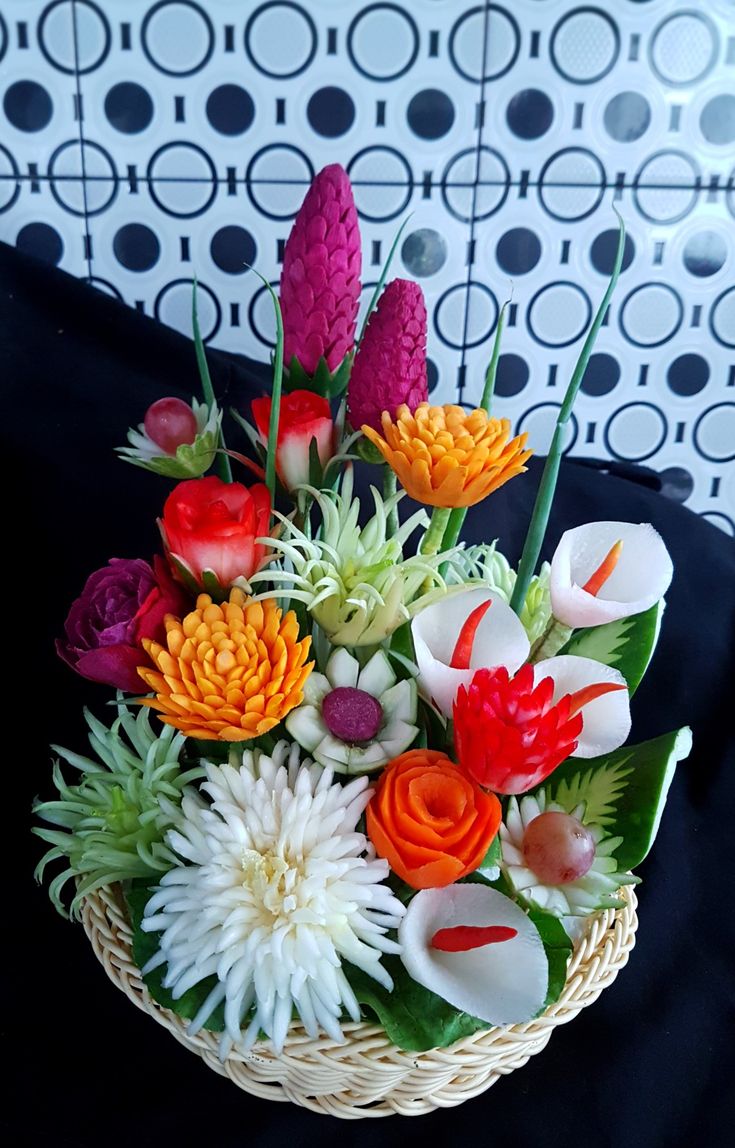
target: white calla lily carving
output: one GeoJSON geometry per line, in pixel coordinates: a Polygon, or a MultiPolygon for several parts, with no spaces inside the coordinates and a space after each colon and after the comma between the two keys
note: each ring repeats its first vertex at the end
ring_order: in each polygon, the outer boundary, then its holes
{"type": "Polygon", "coordinates": [[[594,757],[613,751],[623,744],[629,735],[631,724],[629,691],[623,675],[615,669],[592,659],[570,655],[559,655],[534,664],[534,680],[537,685],[542,679],[550,677],[554,681],[553,703],[558,703],[565,695],[573,695],[573,712],[582,712],[583,728],[572,756],[584,758],[594,757]],[[605,692],[598,692],[593,688],[598,685],[605,688],[605,692]]]}
{"type": "Polygon", "coordinates": [[[551,561],[550,590],[553,616],[569,627],[591,627],[643,612],[663,597],[672,579],[673,565],[662,538],[651,524],[608,521],[600,521],[576,527],[563,534],[551,561]]]}
{"type": "Polygon", "coordinates": [[[483,586],[449,595],[426,607],[416,614],[411,625],[420,687],[424,695],[435,703],[445,716],[451,717],[453,704],[459,687],[470,683],[477,669],[505,666],[512,675],[529,657],[530,645],[526,631],[515,613],[499,595],[483,586]],[[471,650],[466,668],[458,668],[452,664],[460,635],[473,612],[486,605],[470,642],[471,650]]]}
{"type": "Polygon", "coordinates": [[[463,1011],[495,1026],[527,1021],[537,1014],[544,1004],[548,986],[548,962],[538,929],[517,904],[501,893],[484,885],[469,883],[422,890],[412,898],[398,930],[402,961],[412,979],[463,1011]],[[457,943],[471,945],[464,951],[452,951],[452,930],[460,934],[457,943]],[[493,934],[497,939],[486,944],[476,943],[493,934]]]}

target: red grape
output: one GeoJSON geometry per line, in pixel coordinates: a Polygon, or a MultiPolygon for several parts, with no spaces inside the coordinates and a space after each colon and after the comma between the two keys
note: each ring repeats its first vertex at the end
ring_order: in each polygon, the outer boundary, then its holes
{"type": "Polygon", "coordinates": [[[541,814],[528,824],[524,834],[522,850],[525,863],[545,885],[563,885],[579,879],[588,872],[594,860],[596,848],[592,833],[576,818],[564,812],[549,811],[541,814]]]}
{"type": "Polygon", "coordinates": [[[178,446],[184,443],[193,443],[197,433],[197,422],[191,407],[182,400],[174,397],[167,397],[154,402],[147,410],[144,421],[144,431],[166,454],[175,454],[178,446]]]}

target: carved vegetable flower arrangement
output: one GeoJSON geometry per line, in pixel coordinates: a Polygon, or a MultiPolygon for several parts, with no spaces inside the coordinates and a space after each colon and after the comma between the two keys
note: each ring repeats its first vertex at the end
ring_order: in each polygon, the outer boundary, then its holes
{"type": "Polygon", "coordinates": [[[38,868],[63,860],[50,892],[61,912],[64,882],[77,881],[72,913],[101,886],[117,884],[129,905],[144,979],[152,996],[190,1019],[190,1032],[216,1030],[222,1058],[267,1040],[278,1054],[288,1043],[292,1024],[341,1042],[344,1022],[377,1017],[394,1043],[413,1049],[438,1047],[482,1028],[527,1022],[559,997],[572,944],[590,915],[616,905],[653,842],[675,762],[689,750],[688,730],[630,746],[631,699],[654,650],[672,567],[664,542],[650,525],[621,522],[578,524],[550,542],[551,562],[539,567],[567,419],[621,265],[623,227],[614,273],[567,391],[517,571],[493,546],[466,548],[461,538],[465,513],[524,472],[532,447],[491,411],[503,313],[477,409],[429,403],[426,369],[426,308],[418,285],[381,276],[366,323],[357,331],[361,260],[358,221],[347,173],[334,164],[316,176],[285,246],[272,392],[233,415],[249,437],[250,455],[227,448],[193,308],[193,324],[203,398],[160,397],[120,451],[123,458],[175,482],[160,511],[161,552],[151,559],[117,558],[91,576],[70,611],[58,653],[79,674],[117,689],[117,716],[110,727],[88,713],[91,755],[59,750],[53,776],[59,797],[37,802],[38,834],[51,846],[38,868]],[[352,481],[362,458],[381,465],[383,481],[361,504],[352,481]],[[410,1024],[398,1002],[411,994],[410,1024]],[[405,494],[420,506],[403,514],[405,494]]]}

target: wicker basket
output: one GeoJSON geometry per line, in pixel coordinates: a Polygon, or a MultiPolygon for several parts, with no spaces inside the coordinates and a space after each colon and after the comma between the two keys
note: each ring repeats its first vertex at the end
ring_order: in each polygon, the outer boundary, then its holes
{"type": "Polygon", "coordinates": [[[95,952],[111,979],[131,1000],[169,1030],[179,1042],[200,1055],[209,1067],[251,1094],[274,1100],[290,1101],[315,1111],[349,1119],[392,1115],[420,1115],[439,1107],[453,1107],[487,1089],[500,1077],[522,1066],[545,1047],[555,1026],[570,1021],[614,981],[634,945],[637,924],[635,895],[631,886],[624,888],[625,906],[616,912],[607,909],[592,918],[570,961],[566,984],[559,1000],[538,1018],[524,1024],[478,1032],[447,1048],[418,1053],[403,1051],[391,1043],[381,1027],[367,1023],[344,1024],[347,1043],[339,1045],[326,1036],[312,1039],[300,1027],[292,1026],[283,1054],[276,1056],[264,1042],[248,1054],[232,1053],[221,1063],[218,1056],[218,1037],[204,1030],[190,1038],[183,1020],[151,999],[131,956],[131,930],[119,888],[103,888],[83,902],[83,923],[95,952]]]}

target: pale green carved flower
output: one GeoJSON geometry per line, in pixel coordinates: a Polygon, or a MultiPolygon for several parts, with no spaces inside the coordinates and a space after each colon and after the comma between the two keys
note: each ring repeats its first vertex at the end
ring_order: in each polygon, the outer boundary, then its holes
{"type": "MultiPolygon", "coordinates": [[[[516,573],[494,542],[490,544],[477,544],[458,551],[450,561],[446,579],[448,585],[472,582],[479,582],[488,586],[506,602],[510,603],[516,579],[516,573]]],[[[550,576],[550,564],[543,563],[539,572],[531,580],[520,618],[532,645],[546,632],[551,618],[551,608],[549,582],[550,576]]]]}
{"type": "Polygon", "coordinates": [[[302,602],[333,645],[355,647],[379,644],[417,611],[446,592],[446,585],[438,570],[449,554],[403,556],[404,543],[417,528],[429,525],[425,510],[420,510],[408,518],[391,537],[387,537],[387,519],[404,492],[383,500],[377,490],[371,487],[376,512],[362,528],[359,524],[360,501],[352,496],[352,472],[347,469],[340,493],[307,488],[318,504],[323,522],[315,539],[285,518],[282,536],[268,541],[282,561],[261,571],[250,580],[253,587],[265,583],[270,587],[262,596],[279,596],[302,602]]]}
{"type": "Polygon", "coordinates": [[[159,734],[151,730],[149,710],[141,709],[135,716],[121,703],[118,716],[109,729],[86,710],[85,716],[90,729],[89,740],[95,757],[85,757],[56,746],[52,747],[67,763],[82,773],[76,785],[65,782],[58,760],[54,765],[53,778],[60,799],[33,804],[36,815],[58,829],[36,828],[32,831],[52,846],[36,868],[36,878],[40,881],[47,863],[66,858],[67,867],[52,880],[48,889],[52,901],[61,915],[67,915],[60,894],[68,879],[78,878],[78,888],[70,909],[77,916],[84,896],[105,884],[141,877],[159,876],[176,864],[176,857],[164,842],[165,833],[177,822],[181,800],[189,783],[205,775],[202,767],[182,771],[179,760],[185,741],[183,734],[165,725],[159,734]]]}

